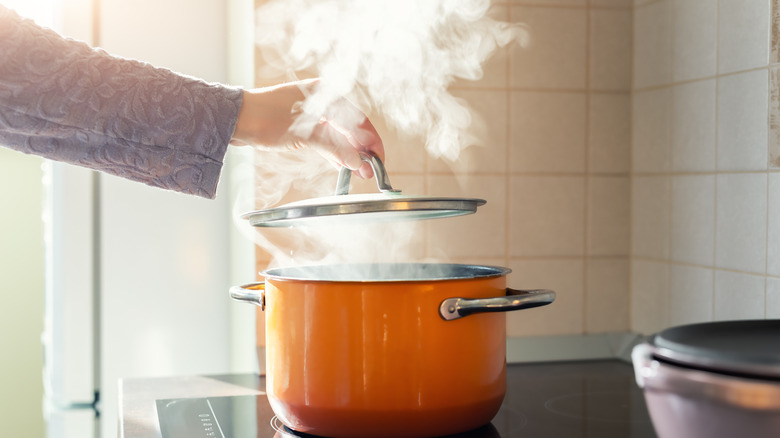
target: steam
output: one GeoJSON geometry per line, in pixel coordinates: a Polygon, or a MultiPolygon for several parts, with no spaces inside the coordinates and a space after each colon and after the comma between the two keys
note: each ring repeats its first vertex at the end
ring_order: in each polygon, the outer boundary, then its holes
{"type": "MultiPolygon", "coordinates": [[[[298,122],[291,129],[306,129],[326,115],[332,104],[345,96],[375,120],[382,116],[386,125],[403,136],[423,138],[426,151],[432,156],[453,162],[473,140],[467,131],[473,120],[466,104],[452,96],[449,89],[456,80],[477,80],[483,76],[482,64],[496,49],[515,41],[525,45],[529,36],[524,26],[497,21],[488,16],[490,0],[270,0],[256,10],[259,77],[296,79],[299,75],[320,77],[319,86],[303,103],[298,122]]],[[[424,222],[401,222],[376,225],[351,223],[347,226],[307,227],[255,230],[251,238],[269,253],[274,265],[284,265],[421,260],[426,252],[418,236],[424,235],[424,222]]],[[[270,208],[286,202],[333,194],[337,174],[328,163],[308,150],[257,155],[255,193],[257,209],[270,208]]],[[[392,146],[386,144],[389,158],[393,155],[392,146]]],[[[240,229],[252,228],[241,223],[240,229]]]]}
{"type": "MultiPolygon", "coordinates": [[[[233,216],[239,230],[250,240],[265,251],[272,266],[291,266],[353,263],[358,262],[380,262],[395,263],[422,258],[424,251],[424,241],[419,238],[423,234],[424,222],[402,222],[382,223],[331,220],[319,223],[315,221],[292,229],[284,228],[250,228],[240,216],[253,209],[267,209],[298,200],[332,195],[335,190],[338,172],[314,150],[298,150],[255,155],[255,163],[246,165],[234,171],[237,179],[243,182],[237,186],[240,191],[253,188],[254,208],[246,206],[246,202],[237,202],[234,206],[233,216]],[[255,184],[251,186],[246,185],[246,180],[253,172],[255,176],[255,184]]],[[[238,200],[248,200],[252,195],[239,193],[238,200]]]]}
{"type": "Polygon", "coordinates": [[[350,96],[364,111],[382,114],[388,125],[405,134],[424,138],[427,151],[433,156],[456,160],[461,150],[468,146],[464,133],[472,121],[468,107],[449,93],[448,87],[457,79],[476,80],[483,76],[482,64],[496,49],[514,41],[526,43],[528,34],[523,26],[500,22],[487,16],[490,0],[272,0],[257,10],[257,40],[266,74],[289,74],[309,70],[321,78],[321,88],[305,102],[304,110],[317,121],[326,107],[340,96],[350,96]]]}

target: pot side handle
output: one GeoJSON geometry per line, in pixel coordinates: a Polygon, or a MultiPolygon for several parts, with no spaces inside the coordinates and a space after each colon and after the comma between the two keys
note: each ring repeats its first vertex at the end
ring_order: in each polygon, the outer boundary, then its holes
{"type": "Polygon", "coordinates": [[[443,301],[440,306],[439,311],[441,317],[447,321],[461,318],[475,313],[498,312],[504,312],[543,306],[552,303],[555,298],[555,292],[550,290],[541,289],[535,290],[517,290],[506,288],[507,296],[481,299],[449,298],[443,301]]]}
{"type": "Polygon", "coordinates": [[[265,282],[257,282],[239,286],[234,286],[229,289],[229,293],[232,299],[245,302],[251,303],[261,307],[261,311],[265,309],[265,282]]]}

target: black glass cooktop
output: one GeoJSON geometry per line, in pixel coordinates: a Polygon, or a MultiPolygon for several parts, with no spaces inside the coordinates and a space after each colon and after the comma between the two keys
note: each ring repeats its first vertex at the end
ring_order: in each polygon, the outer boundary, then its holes
{"type": "MultiPolygon", "coordinates": [[[[636,385],[631,365],[617,360],[603,361],[560,362],[509,365],[507,371],[507,394],[500,410],[491,423],[471,432],[457,435],[458,438],[557,437],[578,438],[651,438],[656,436],[649,418],[641,389],[636,385]]],[[[264,395],[156,400],[162,438],[279,438],[312,437],[286,429],[275,416],[264,395]]],[[[222,378],[244,386],[264,388],[264,379],[253,376],[223,376],[222,378]]]]}

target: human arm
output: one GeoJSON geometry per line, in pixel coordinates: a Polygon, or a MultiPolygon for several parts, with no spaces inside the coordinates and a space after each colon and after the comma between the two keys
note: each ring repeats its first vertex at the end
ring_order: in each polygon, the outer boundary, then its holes
{"type": "Polygon", "coordinates": [[[360,176],[371,177],[371,166],[360,161],[358,152],[372,152],[384,158],[381,140],[365,115],[343,98],[334,99],[327,107],[326,113],[312,123],[310,130],[300,129],[307,114],[296,111],[317,85],[316,79],[251,90],[246,90],[207,82],[134,60],[119,58],[80,42],[64,38],[49,29],[42,28],[0,5],[0,143],[17,150],[102,171],[158,187],[214,198],[227,144],[293,148],[312,147],[337,164],[356,169],[360,176]]]}
{"type": "Polygon", "coordinates": [[[116,57],[80,42],[64,38],[0,6],[0,143],[20,151],[99,170],[155,186],[210,198],[214,197],[226,149],[234,129],[242,98],[241,89],[212,84],[140,62],[116,57]]]}

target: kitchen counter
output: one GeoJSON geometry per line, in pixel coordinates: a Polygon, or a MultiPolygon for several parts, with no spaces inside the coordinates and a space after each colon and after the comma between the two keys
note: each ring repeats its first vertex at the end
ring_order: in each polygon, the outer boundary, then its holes
{"type": "Polygon", "coordinates": [[[167,399],[205,397],[216,397],[265,394],[260,389],[260,378],[255,375],[242,374],[238,375],[198,376],[126,379],[119,381],[119,437],[124,438],[162,438],[156,407],[156,399],[167,399]]]}
{"type": "MultiPolygon", "coordinates": [[[[621,360],[593,360],[587,361],[542,362],[507,365],[507,395],[501,409],[487,429],[467,436],[514,437],[530,436],[547,437],[576,437],[597,436],[601,438],[655,438],[642,393],[635,383],[631,365],[621,360]]],[[[272,413],[263,392],[264,378],[254,375],[224,375],[135,379],[125,379],[120,382],[119,419],[120,438],[162,438],[158,409],[168,419],[165,423],[179,425],[187,415],[198,421],[198,417],[211,417],[207,411],[195,411],[198,401],[210,400],[209,409],[214,418],[226,419],[222,425],[223,436],[232,438],[276,436],[290,436],[284,433],[275,435],[269,424],[272,413]],[[238,425],[225,424],[237,416],[219,406],[226,397],[232,400],[230,406],[244,405],[243,413],[249,412],[250,416],[241,416],[238,425]],[[256,426],[257,431],[241,431],[242,425],[256,426]],[[261,427],[269,430],[260,433],[261,427]],[[187,406],[195,406],[187,412],[187,406]]],[[[174,437],[193,437],[193,433],[174,433],[174,437]]]]}

